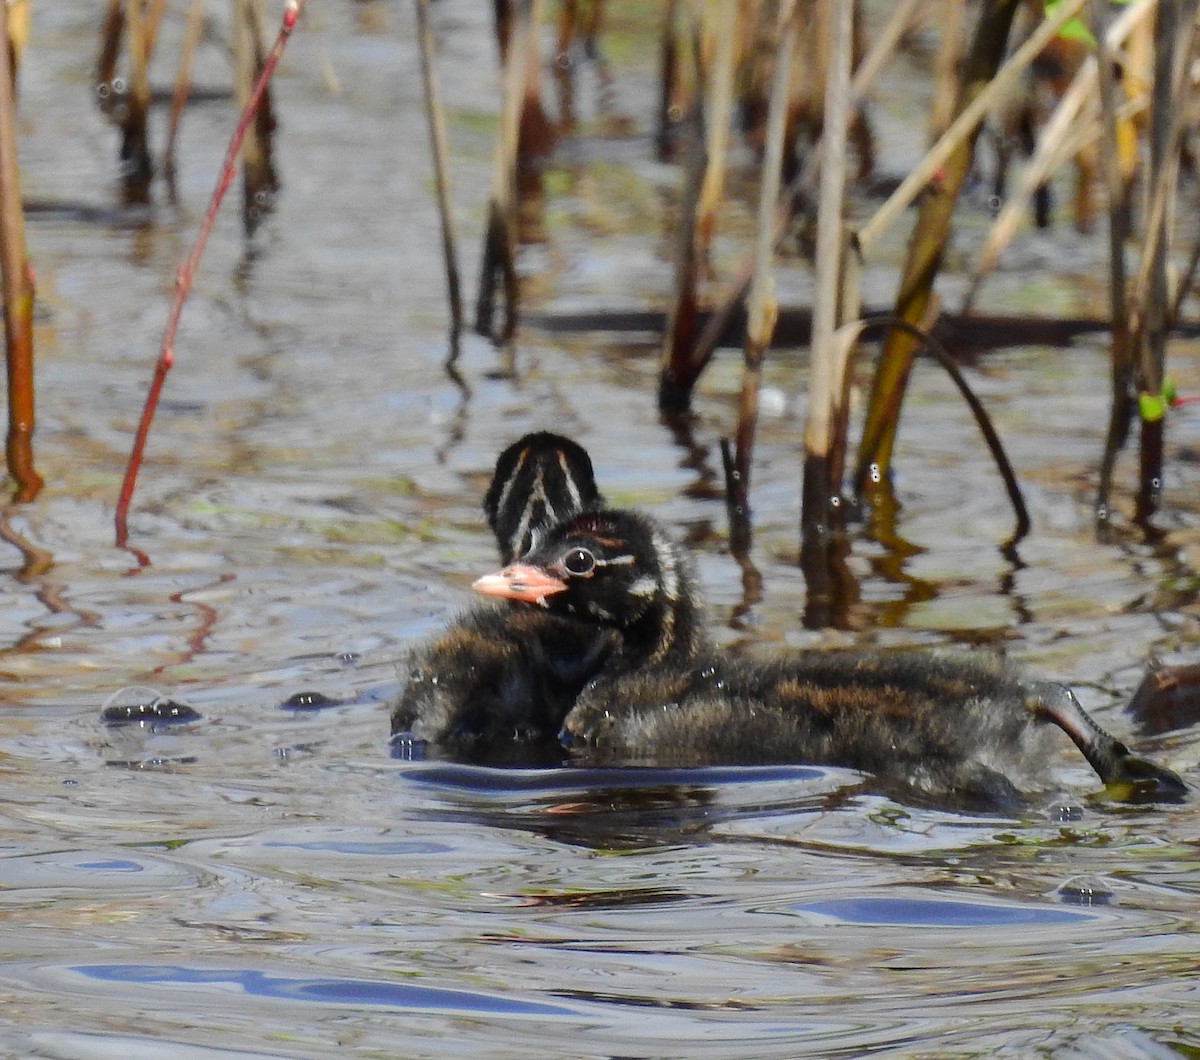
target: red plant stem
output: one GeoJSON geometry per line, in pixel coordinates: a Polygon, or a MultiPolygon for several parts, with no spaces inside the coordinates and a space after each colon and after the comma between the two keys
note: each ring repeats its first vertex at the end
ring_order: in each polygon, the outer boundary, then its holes
{"type": "Polygon", "coordinates": [[[163,385],[174,359],[174,342],[183,306],[221,203],[235,175],[241,145],[277,63],[307,0],[287,0],[279,33],[232,136],[217,183],[191,253],[176,273],[175,294],[154,373],[127,466],[115,513],[116,546],[123,549],[128,541],[127,516],[150,427],[163,385]]]}

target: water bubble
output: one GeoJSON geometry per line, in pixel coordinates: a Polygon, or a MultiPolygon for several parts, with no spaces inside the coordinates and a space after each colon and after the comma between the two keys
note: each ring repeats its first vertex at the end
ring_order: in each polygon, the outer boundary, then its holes
{"type": "Polygon", "coordinates": [[[1084,818],[1084,810],[1081,805],[1073,803],[1060,803],[1051,807],[1049,814],[1051,820],[1060,823],[1078,822],[1084,818]]]}
{"type": "Polygon", "coordinates": [[[188,705],[159,696],[150,699],[106,706],[101,712],[101,722],[109,726],[136,725],[153,728],[165,725],[173,725],[191,723],[201,719],[201,715],[188,705]]]}
{"type": "Polygon", "coordinates": [[[1002,205],[1002,199],[997,195],[991,195],[988,200],[988,207],[993,216],[998,214],[1002,205]]]}
{"type": "Polygon", "coordinates": [[[880,466],[878,463],[871,463],[868,470],[870,481],[877,484],[882,481],[882,474],[880,466]]]}
{"type": "Polygon", "coordinates": [[[113,92],[119,95],[125,95],[127,88],[124,78],[117,77],[112,80],[111,84],[113,92]]]}
{"type": "Polygon", "coordinates": [[[1064,903],[1085,906],[1101,906],[1111,904],[1114,898],[1113,890],[1098,877],[1082,875],[1064,881],[1057,889],[1058,896],[1064,903]]]}
{"type": "Polygon", "coordinates": [[[406,761],[420,761],[426,758],[426,741],[417,737],[410,730],[394,734],[391,738],[389,745],[390,758],[406,761]]]}
{"type": "Polygon", "coordinates": [[[342,701],[333,699],[320,691],[304,691],[295,693],[280,705],[280,709],[299,711],[317,711],[331,707],[341,705],[342,701]]]}

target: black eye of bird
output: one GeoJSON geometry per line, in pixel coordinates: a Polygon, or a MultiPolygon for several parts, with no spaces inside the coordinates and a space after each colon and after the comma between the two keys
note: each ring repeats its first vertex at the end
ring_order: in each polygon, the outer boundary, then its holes
{"type": "Polygon", "coordinates": [[[583,548],[575,548],[566,553],[563,557],[561,562],[564,570],[570,575],[579,577],[590,576],[594,571],[596,564],[596,559],[592,552],[583,548]]]}

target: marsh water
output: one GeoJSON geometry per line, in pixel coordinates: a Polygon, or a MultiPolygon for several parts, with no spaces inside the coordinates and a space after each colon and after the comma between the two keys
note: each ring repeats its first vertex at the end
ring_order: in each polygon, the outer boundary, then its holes
{"type": "MultiPolygon", "coordinates": [[[[694,548],[716,636],[734,652],[844,643],[987,646],[1074,687],[1102,723],[1197,781],[1197,731],[1187,718],[1154,734],[1123,710],[1151,660],[1187,662],[1200,644],[1200,413],[1172,412],[1160,539],[1122,530],[1098,543],[1090,506],[1108,404],[1104,339],[988,351],[968,372],[995,418],[1027,494],[1034,528],[1014,551],[1003,549],[1012,518],[992,466],[949,382],[924,365],[917,371],[897,459],[898,541],[855,535],[850,563],[861,590],[851,631],[804,630],[804,586],[796,562],[805,349],[772,354],[752,487],[762,599],[745,600],[741,568],[727,554],[717,439],[732,431],[740,355],[726,349],[702,382],[688,431],[663,425],[654,406],[654,336],[522,330],[506,349],[466,336],[459,384],[447,376],[442,269],[409,4],[315,0],[277,76],[279,201],[252,238],[230,207],[220,217],[187,308],[129,524],[135,553],[113,547],[112,508],[166,318],[174,277],[209,197],[234,118],[228,101],[198,103],[184,116],[175,201],[158,185],[150,206],[119,205],[115,134],[90,102],[99,9],[77,0],[37,6],[22,79],[20,132],[30,251],[39,281],[37,461],[49,485],[36,503],[4,510],[0,562],[0,1048],[5,1056],[82,1057],[1025,1055],[1151,1057],[1200,1055],[1200,803],[1130,807],[1105,798],[1064,741],[1058,790],[1014,813],[970,814],[877,791],[852,771],[795,767],[672,771],[498,770],[390,758],[386,702],[402,681],[404,652],[469,605],[469,581],[496,562],[478,504],[497,451],[527,429],[557,427],[589,447],[608,497],[651,511],[694,548]],[[195,716],[139,724],[134,708],[162,694],[195,716]]],[[[610,88],[580,63],[581,135],[561,143],[548,171],[539,238],[521,252],[530,307],[544,314],[662,308],[679,171],[652,161],[653,49],[627,33],[639,5],[616,5],[607,50],[621,76],[610,88]]],[[[488,5],[445,0],[434,5],[448,101],[459,234],[471,292],[484,214],[497,86],[488,5]]],[[[1089,316],[1104,311],[1104,240],[1058,228],[1024,235],[986,289],[987,311],[1089,316]]],[[[919,53],[897,60],[874,111],[885,170],[912,163],[928,83],[919,53]]],[[[738,191],[717,249],[719,269],[738,261],[753,201],[738,191]]],[[[1182,392],[1200,392],[1200,348],[1174,342],[1170,367],[1182,392]]],[[[208,42],[197,60],[198,85],[229,85],[223,46],[208,42]]],[[[807,304],[808,267],[790,258],[779,272],[784,303],[807,304]]],[[[895,281],[895,257],[867,275],[881,301],[895,281]]],[[[966,211],[961,239],[970,244],[988,217],[966,211]]],[[[173,55],[180,15],[168,15],[162,55],[173,55]]],[[[1133,458],[1121,460],[1121,503],[1130,496],[1133,458]]]]}

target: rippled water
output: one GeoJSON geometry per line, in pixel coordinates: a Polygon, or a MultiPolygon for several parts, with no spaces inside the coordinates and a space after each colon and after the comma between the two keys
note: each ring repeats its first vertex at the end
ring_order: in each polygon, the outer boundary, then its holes
{"type": "MultiPolygon", "coordinates": [[[[1198,806],[1126,807],[1094,798],[1088,773],[1064,751],[1063,792],[1017,816],[973,816],[891,800],[850,772],[802,767],[679,771],[502,771],[388,758],[386,707],[406,648],[466,606],[470,578],[495,562],[477,505],[497,450],[528,428],[556,425],[591,448],[607,495],[652,510],[695,547],[718,635],[732,645],[820,642],[799,626],[804,587],[795,565],[802,365],[782,352],[767,371],[778,409],[763,424],[753,486],[764,599],[744,608],[740,571],[724,551],[716,440],[731,427],[738,357],[726,353],[704,380],[690,440],[663,427],[653,407],[653,347],[524,332],[511,352],[466,339],[462,390],[445,376],[441,272],[408,4],[313,4],[278,81],[280,197],[276,213],[249,243],[232,211],[220,220],[189,303],[130,525],[148,566],[112,546],[112,504],[165,320],[173,276],[206,203],[233,118],[221,101],[194,107],[184,121],[178,204],[115,210],[115,136],[88,103],[96,5],[38,5],[22,88],[21,142],[31,250],[39,279],[37,460],[50,486],[36,504],[4,510],[0,551],[0,988],[3,1055],[73,1057],[1032,1055],[1152,1057],[1200,1055],[1198,806]],[[189,722],[106,724],[101,711],[147,702],[155,690],[199,713],[189,722]]],[[[1192,659],[1200,639],[1200,414],[1174,417],[1161,543],[1094,541],[1088,505],[1106,411],[1105,352],[1100,340],[1066,349],[1025,348],[990,354],[972,371],[1025,484],[1035,527],[1014,560],[1000,549],[1012,518],[958,399],[931,369],[919,370],[898,463],[905,550],[855,541],[863,643],[995,642],[1045,675],[1072,682],[1103,722],[1197,780],[1194,727],[1142,738],[1122,709],[1150,658],[1192,659]]],[[[677,175],[652,163],[642,134],[562,151],[540,243],[523,260],[543,310],[656,306],[671,282],[654,229],[677,175]]],[[[487,184],[495,85],[485,5],[439,2],[461,237],[472,280],[487,184]]],[[[993,287],[996,308],[1086,314],[1102,305],[1103,246],[1064,232],[1027,238],[993,287]]],[[[636,76],[614,89],[614,106],[646,129],[653,59],[614,38],[613,53],[636,76]]],[[[907,160],[903,121],[920,83],[901,67],[878,113],[885,157],[907,160]]],[[[1181,391],[1200,391],[1200,350],[1179,342],[1171,361],[1181,391]]],[[[227,84],[223,53],[210,44],[197,63],[201,85],[227,84]]],[[[806,270],[793,265],[780,277],[783,297],[801,297],[806,270]]]]}

